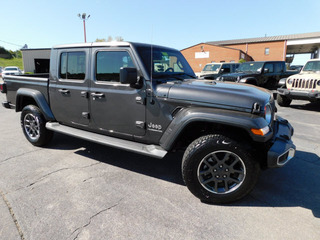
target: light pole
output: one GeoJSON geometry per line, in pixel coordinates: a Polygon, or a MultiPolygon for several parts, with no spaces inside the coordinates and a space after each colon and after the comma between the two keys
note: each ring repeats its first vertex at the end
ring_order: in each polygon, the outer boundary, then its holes
{"type": "Polygon", "coordinates": [[[84,40],[86,44],[86,32],[85,21],[89,19],[90,15],[86,16],[86,13],[80,14],[79,12],[78,16],[82,21],[83,19],[84,33],[84,40]]]}

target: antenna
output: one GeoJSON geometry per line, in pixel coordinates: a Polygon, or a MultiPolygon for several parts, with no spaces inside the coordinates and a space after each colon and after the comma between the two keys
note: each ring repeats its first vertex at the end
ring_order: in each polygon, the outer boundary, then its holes
{"type": "Polygon", "coordinates": [[[151,51],[150,62],[151,60],[150,65],[150,79],[151,85],[150,94],[151,98],[150,96],[150,102],[152,105],[153,101],[153,79],[152,81],[153,77],[153,24],[151,27],[151,51]]]}

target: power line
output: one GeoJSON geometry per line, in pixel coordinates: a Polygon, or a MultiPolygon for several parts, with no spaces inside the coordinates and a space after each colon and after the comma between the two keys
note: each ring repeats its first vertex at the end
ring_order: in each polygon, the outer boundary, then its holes
{"type": "Polygon", "coordinates": [[[23,45],[20,45],[8,42],[1,40],[0,41],[1,42],[8,44],[13,45],[20,47],[23,47],[23,45]]]}

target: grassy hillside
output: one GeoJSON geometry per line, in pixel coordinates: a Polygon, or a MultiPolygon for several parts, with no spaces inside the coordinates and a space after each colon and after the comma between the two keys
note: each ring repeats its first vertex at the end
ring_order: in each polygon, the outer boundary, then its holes
{"type": "Polygon", "coordinates": [[[0,65],[1,67],[12,66],[16,66],[23,70],[23,62],[22,58],[20,58],[6,59],[0,58],[0,65]]]}

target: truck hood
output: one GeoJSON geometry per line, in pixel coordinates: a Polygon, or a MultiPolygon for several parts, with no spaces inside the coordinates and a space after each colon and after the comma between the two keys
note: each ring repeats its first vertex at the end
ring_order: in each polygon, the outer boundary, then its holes
{"type": "Polygon", "coordinates": [[[299,72],[301,73],[290,76],[290,78],[296,78],[311,79],[319,79],[320,77],[320,73],[318,72],[319,73],[315,72],[299,72]]]}
{"type": "Polygon", "coordinates": [[[263,106],[270,101],[271,93],[267,90],[249,85],[234,83],[229,83],[214,81],[197,80],[191,79],[193,80],[188,80],[176,82],[170,82],[158,85],[156,89],[157,97],[164,98],[168,101],[172,100],[177,101],[183,101],[190,104],[215,107],[229,109],[233,109],[247,112],[251,112],[254,103],[258,103],[263,106]]]}
{"type": "Polygon", "coordinates": [[[242,78],[255,76],[259,74],[260,73],[252,72],[238,72],[236,73],[231,73],[223,75],[221,76],[225,78],[225,77],[229,77],[236,78],[240,76],[242,78]]]}

